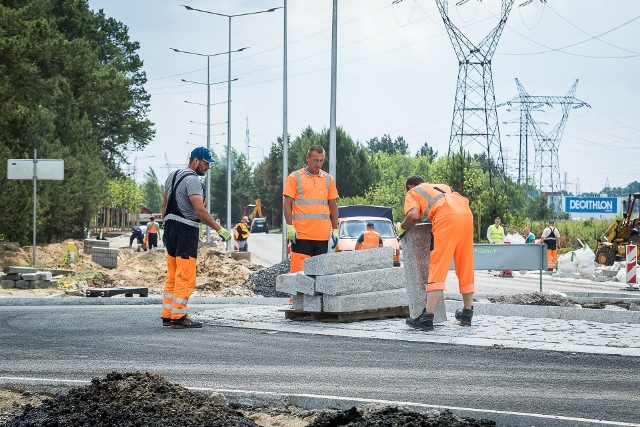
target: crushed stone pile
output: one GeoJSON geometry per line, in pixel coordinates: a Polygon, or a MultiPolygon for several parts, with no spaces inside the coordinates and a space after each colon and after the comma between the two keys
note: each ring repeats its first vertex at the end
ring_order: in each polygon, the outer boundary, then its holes
{"type": "Polygon", "coordinates": [[[265,297],[276,297],[289,298],[291,295],[276,291],[276,277],[282,274],[286,274],[290,272],[290,264],[288,260],[251,274],[248,279],[244,284],[244,286],[252,290],[257,295],[261,295],[265,297]]]}
{"type": "Polygon", "coordinates": [[[406,408],[389,406],[371,405],[342,411],[330,410],[314,411],[288,406],[271,405],[260,408],[232,405],[218,395],[206,396],[169,382],[159,375],[146,372],[124,373],[112,372],[103,379],[93,379],[90,385],[72,389],[65,393],[43,400],[40,405],[28,403],[21,414],[7,420],[2,427],[35,427],[46,426],[69,427],[123,427],[134,426],[157,427],[178,426],[187,427],[303,426],[318,427],[413,426],[446,427],[477,427],[494,426],[496,422],[455,416],[451,411],[419,413],[406,408]]]}
{"type": "Polygon", "coordinates": [[[495,298],[489,298],[490,301],[494,303],[527,305],[550,306],[574,306],[576,303],[569,299],[560,295],[550,294],[545,294],[537,292],[538,293],[533,293],[509,295],[505,295],[495,298]]]}

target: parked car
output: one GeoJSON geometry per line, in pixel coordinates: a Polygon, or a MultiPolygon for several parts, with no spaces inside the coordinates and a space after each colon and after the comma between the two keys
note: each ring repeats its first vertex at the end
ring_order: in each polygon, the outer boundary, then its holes
{"type": "Polygon", "coordinates": [[[262,232],[269,233],[269,229],[268,224],[266,218],[255,218],[251,223],[250,232],[253,233],[257,233],[262,232]]]}
{"type": "Polygon", "coordinates": [[[355,205],[339,207],[339,216],[338,220],[339,228],[339,240],[335,250],[337,252],[355,250],[356,241],[366,229],[366,224],[371,221],[374,225],[374,230],[378,232],[383,241],[383,246],[393,248],[393,266],[400,266],[401,258],[400,246],[395,229],[390,208],[364,205],[355,205]]]}

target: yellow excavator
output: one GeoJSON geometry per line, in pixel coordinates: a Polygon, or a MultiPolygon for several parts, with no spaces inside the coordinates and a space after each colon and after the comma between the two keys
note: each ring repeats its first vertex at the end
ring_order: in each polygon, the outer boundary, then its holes
{"type": "Polygon", "coordinates": [[[263,218],[262,208],[261,201],[260,199],[256,199],[254,204],[250,204],[246,205],[243,211],[243,215],[249,217],[250,222],[254,220],[253,219],[257,217],[259,218],[263,218]]]}
{"type": "Polygon", "coordinates": [[[629,244],[640,245],[640,235],[638,227],[638,212],[633,212],[637,205],[640,209],[640,203],[637,202],[640,200],[640,193],[634,193],[633,195],[629,195],[627,200],[622,202],[624,211],[622,219],[618,218],[607,228],[602,239],[598,239],[596,243],[595,250],[596,262],[602,265],[611,265],[616,261],[624,261],[626,257],[625,245],[629,244]]]}

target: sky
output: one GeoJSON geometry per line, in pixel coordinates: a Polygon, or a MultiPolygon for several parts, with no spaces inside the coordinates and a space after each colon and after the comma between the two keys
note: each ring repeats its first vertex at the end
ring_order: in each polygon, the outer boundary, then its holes
{"type": "MultiPolygon", "coordinates": [[[[562,0],[534,1],[521,7],[522,0],[515,0],[491,63],[496,103],[502,104],[517,97],[516,77],[531,96],[564,96],[578,78],[575,97],[591,106],[571,110],[558,149],[562,186],[570,192],[598,192],[607,185],[623,188],[638,177],[640,68],[640,0],[562,0]]],[[[392,0],[350,0],[338,2],[336,123],[361,144],[388,133],[393,139],[402,135],[414,155],[425,142],[443,156],[448,150],[459,63],[434,0],[405,0],[393,6],[392,0]]],[[[207,58],[173,52],[171,48],[206,54],[226,53],[210,58],[211,108],[211,150],[223,157],[227,142],[228,18],[187,10],[182,5],[229,15],[253,12],[283,6],[283,0],[88,0],[89,6],[127,25],[131,40],[141,43],[139,52],[148,80],[145,88],[151,96],[149,119],[155,123],[156,136],[144,151],[129,153],[130,169],[140,183],[151,166],[163,183],[169,171],[186,164],[189,151],[206,143],[207,58]],[[202,84],[184,83],[181,79],[196,81],[202,84]]],[[[231,93],[231,146],[247,155],[246,135],[249,130],[249,162],[257,164],[283,132],[283,9],[271,12],[231,19],[231,50],[249,48],[231,55],[231,93]]],[[[332,0],[287,0],[288,111],[287,128],[292,140],[308,126],[319,132],[330,127],[331,49],[332,0]]],[[[449,17],[472,42],[479,42],[499,21],[501,4],[500,0],[469,1],[459,6],[449,1],[449,17]]],[[[508,174],[517,178],[519,143],[518,113],[507,105],[498,108],[501,144],[508,174]]],[[[537,121],[549,130],[561,119],[558,106],[534,114],[537,121]]],[[[534,172],[535,150],[529,149],[529,171],[534,172]]],[[[467,147],[473,154],[482,152],[480,145],[467,147]]]]}

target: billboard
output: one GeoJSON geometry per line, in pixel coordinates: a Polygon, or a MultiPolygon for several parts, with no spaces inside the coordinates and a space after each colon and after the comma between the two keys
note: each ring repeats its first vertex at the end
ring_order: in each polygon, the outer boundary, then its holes
{"type": "Polygon", "coordinates": [[[564,198],[564,211],[568,213],[605,213],[614,214],[618,213],[618,198],[614,197],[570,197],[568,196],[564,198]]]}

